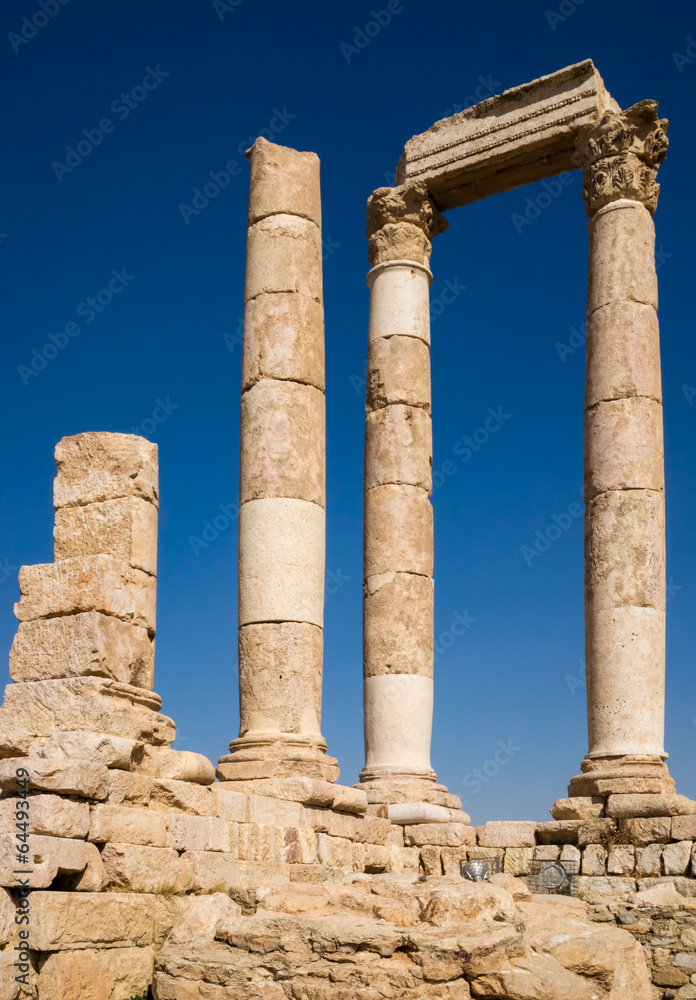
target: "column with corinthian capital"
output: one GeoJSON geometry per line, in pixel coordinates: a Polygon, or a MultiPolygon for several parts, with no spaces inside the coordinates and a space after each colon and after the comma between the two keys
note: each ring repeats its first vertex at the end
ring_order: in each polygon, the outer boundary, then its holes
{"type": "Polygon", "coordinates": [[[555,818],[666,816],[696,811],[696,803],[675,794],[664,751],[665,641],[665,540],[663,430],[653,215],[658,200],[657,169],[667,153],[666,120],[659,120],[655,101],[644,101],[624,111],[609,110],[598,123],[581,129],[576,142],[576,161],[584,175],[583,195],[589,219],[589,263],[585,421],[585,599],[588,729],[589,748],[580,775],[571,780],[568,799],[559,800],[551,810],[555,818]]]}

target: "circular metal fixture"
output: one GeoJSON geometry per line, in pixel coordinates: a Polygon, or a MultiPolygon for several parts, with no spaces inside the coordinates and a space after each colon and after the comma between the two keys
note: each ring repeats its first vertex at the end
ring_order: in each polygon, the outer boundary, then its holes
{"type": "Polygon", "coordinates": [[[544,888],[551,890],[558,890],[568,879],[568,874],[562,863],[558,862],[553,862],[543,867],[539,873],[538,877],[539,881],[544,888]]]}
{"type": "Polygon", "coordinates": [[[488,867],[487,862],[480,860],[473,860],[464,865],[461,870],[464,877],[472,881],[477,882],[483,881],[489,879],[488,867]]]}

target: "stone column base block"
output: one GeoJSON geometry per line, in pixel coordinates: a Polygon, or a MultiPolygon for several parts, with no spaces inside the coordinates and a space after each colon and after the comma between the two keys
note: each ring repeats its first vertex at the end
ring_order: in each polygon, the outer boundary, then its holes
{"type": "Polygon", "coordinates": [[[146,995],[153,976],[154,950],[150,947],[134,947],[130,948],[111,948],[103,950],[82,949],[48,954],[42,964],[38,982],[39,995],[44,1000],[65,1000],[79,997],[88,1000],[109,1000],[113,997],[126,998],[146,995]]]}
{"type": "Polygon", "coordinates": [[[663,428],[662,405],[652,398],[634,396],[627,398],[600,402],[585,412],[585,499],[589,500],[598,494],[613,490],[642,489],[664,491],[663,428]]]}
{"type": "Polygon", "coordinates": [[[605,798],[598,795],[588,796],[558,799],[552,806],[550,812],[555,820],[585,820],[598,818],[604,814],[605,798]]]}
{"type": "Polygon", "coordinates": [[[432,281],[432,274],[426,266],[409,260],[394,260],[378,265],[368,273],[367,282],[371,290],[368,333],[368,343],[378,338],[405,336],[420,339],[429,347],[430,337],[429,287],[432,281]]]}
{"type": "Polygon", "coordinates": [[[402,826],[420,824],[446,823],[450,822],[450,810],[441,806],[437,806],[427,802],[408,802],[388,806],[388,817],[391,823],[402,826]]]}
{"type": "Polygon", "coordinates": [[[286,380],[313,386],[323,392],[325,388],[324,320],[322,303],[309,296],[294,292],[259,294],[246,303],[244,315],[244,333],[242,351],[242,391],[244,392],[261,379],[286,380]]]}
{"type": "Polygon", "coordinates": [[[152,895],[127,893],[80,893],[51,891],[32,893],[31,902],[34,917],[29,926],[29,948],[39,952],[62,952],[74,949],[98,948],[103,949],[126,949],[136,940],[143,949],[153,943],[155,932],[156,900],[152,895]]]}
{"type": "Polygon", "coordinates": [[[65,760],[57,761],[33,757],[7,758],[0,762],[0,790],[6,793],[21,792],[26,786],[30,790],[62,794],[100,800],[106,799],[109,788],[108,770],[103,764],[89,762],[65,760]]]}
{"type": "Polygon", "coordinates": [[[62,679],[11,684],[5,688],[4,702],[0,710],[0,732],[20,731],[30,733],[36,738],[49,738],[57,731],[72,731],[85,730],[98,733],[116,734],[128,739],[138,740],[155,745],[168,745],[175,740],[175,729],[172,720],[158,712],[162,700],[153,692],[111,680],[92,677],[78,677],[62,679]]]}
{"type": "Polygon", "coordinates": [[[625,300],[610,303],[589,314],[587,326],[587,351],[588,355],[585,406],[591,407],[602,401],[637,396],[651,397],[661,403],[662,397],[660,370],[659,325],[654,307],[640,302],[625,300]]]}
{"type": "Polygon", "coordinates": [[[674,794],[637,794],[613,794],[608,797],[606,811],[608,816],[618,818],[663,817],[669,816],[696,815],[696,802],[682,795],[674,794]]]}
{"type": "Polygon", "coordinates": [[[87,854],[85,844],[82,840],[28,835],[26,843],[28,850],[24,855],[27,859],[27,864],[23,865],[17,862],[18,842],[14,833],[0,833],[0,886],[15,888],[21,886],[26,878],[30,878],[32,888],[39,889],[48,888],[57,876],[83,871],[87,864],[87,854]],[[32,873],[25,875],[24,869],[32,873]]]}
{"type": "Polygon", "coordinates": [[[250,190],[248,214],[248,225],[252,224],[268,216],[285,213],[301,216],[321,226],[320,182],[319,178],[320,164],[318,156],[311,152],[302,152],[272,143],[260,136],[246,153],[250,163],[250,190]]]}
{"type": "Polygon", "coordinates": [[[413,674],[390,674],[366,677],[364,681],[364,705],[366,753],[365,772],[414,772],[414,776],[433,775],[430,763],[430,742],[433,706],[433,679],[413,674]]]}
{"type": "Polygon", "coordinates": [[[657,282],[654,253],[655,235],[653,219],[646,207],[637,201],[622,199],[613,202],[598,210],[589,221],[591,253],[588,286],[588,315],[598,308],[609,303],[629,300],[657,307],[657,282]]]}
{"type": "Polygon", "coordinates": [[[434,591],[432,578],[415,574],[389,572],[367,578],[364,587],[364,676],[387,674],[412,674],[432,678],[434,662],[434,591]]]}
{"type": "Polygon", "coordinates": [[[322,252],[321,230],[311,221],[288,214],[279,214],[262,219],[247,229],[245,303],[262,293],[297,292],[322,301],[322,252]]]}
{"type": "Polygon", "coordinates": [[[82,730],[69,732],[56,732],[42,745],[37,744],[37,756],[52,760],[78,759],[102,764],[107,767],[127,771],[136,770],[145,750],[145,744],[139,741],[109,734],[88,732],[82,730]]]}
{"type": "Polygon", "coordinates": [[[15,607],[15,615],[22,622],[49,617],[95,611],[103,613],[144,628],[153,635],[155,631],[156,603],[156,578],[106,554],[65,559],[56,563],[21,567],[19,574],[21,600],[15,607]]]}
{"type": "Polygon", "coordinates": [[[625,607],[665,609],[666,595],[665,562],[665,493],[649,490],[618,490],[602,494],[587,503],[585,525],[585,581],[587,605],[589,613],[625,607]]]}
{"type": "Polygon", "coordinates": [[[471,846],[476,846],[476,829],[466,824],[449,822],[443,823],[425,823],[404,827],[405,847],[431,845],[448,847],[471,846]]]}
{"type": "Polygon", "coordinates": [[[107,843],[101,854],[109,889],[133,892],[167,894],[185,893],[192,890],[194,885],[193,866],[174,849],[117,843],[107,843]]]}
{"type": "Polygon", "coordinates": [[[105,501],[128,496],[140,497],[158,505],[158,449],[156,444],[136,435],[104,432],[90,432],[60,439],[54,451],[58,471],[54,484],[54,505],[56,509],[105,501]]]}
{"type": "Polygon", "coordinates": [[[132,496],[79,506],[58,508],[55,515],[54,544],[55,560],[102,554],[109,555],[151,575],[156,575],[158,511],[154,504],[141,498],[132,496]]]}
{"type": "Polygon", "coordinates": [[[450,793],[445,786],[436,783],[434,772],[416,774],[394,771],[369,770],[366,768],[361,772],[359,785],[353,786],[364,790],[368,800],[368,811],[379,810],[379,816],[386,815],[388,806],[404,803],[423,802],[443,807],[455,812],[461,808],[461,801],[457,796],[450,793]]]}
{"type": "Polygon", "coordinates": [[[527,821],[490,821],[483,827],[478,828],[478,844],[482,847],[533,847],[536,843],[536,823],[527,821]]]}
{"type": "Polygon", "coordinates": [[[429,496],[432,488],[432,426],[430,416],[423,408],[396,403],[367,413],[365,448],[365,490],[389,484],[420,486],[429,496]]]}
{"type": "Polygon", "coordinates": [[[243,761],[238,760],[235,753],[219,759],[216,772],[219,781],[247,781],[257,779],[297,777],[307,777],[335,783],[341,773],[336,760],[326,755],[320,760],[282,760],[266,759],[243,761]]]}
{"type": "Polygon", "coordinates": [[[131,770],[159,778],[163,778],[195,783],[203,785],[212,785],[215,780],[215,768],[211,761],[204,755],[189,751],[179,751],[164,747],[144,746],[142,751],[131,770]]]}
{"type": "Polygon", "coordinates": [[[431,376],[429,348],[423,340],[409,336],[377,337],[369,342],[366,397],[366,409],[368,413],[391,404],[401,404],[422,408],[429,414],[431,407],[431,376]]]}
{"type": "Polygon", "coordinates": [[[241,395],[240,503],[272,497],[302,499],[325,507],[325,462],[324,447],[317,444],[325,440],[325,395],[317,388],[295,382],[263,379],[241,395]]]}
{"type": "Polygon", "coordinates": [[[255,623],[292,621],[307,622],[321,627],[323,623],[325,524],[325,511],[316,504],[296,499],[269,498],[247,502],[241,507],[239,521],[239,626],[255,623]]]}
{"type": "MultiPolygon", "coordinates": [[[[595,758],[641,754],[658,763],[664,755],[664,680],[665,614],[662,610],[645,607],[621,607],[593,612],[587,619],[586,630],[589,754],[595,758]]],[[[598,794],[579,789],[568,794],[598,794]]]]}
{"type": "Polygon", "coordinates": [[[255,732],[270,732],[277,729],[279,733],[312,734],[321,740],[320,723],[322,680],[323,633],[318,626],[303,621],[246,625],[239,630],[240,737],[255,732]]]}
{"type": "Polygon", "coordinates": [[[382,485],[366,491],[364,499],[364,578],[391,572],[412,573],[431,578],[433,570],[433,510],[425,490],[410,485],[382,485]]]}
{"type": "Polygon", "coordinates": [[[89,675],[106,677],[142,688],[152,689],[154,680],[154,642],[145,629],[98,612],[86,612],[81,614],[24,622],[19,625],[10,654],[10,675],[15,682],[43,680],[73,676],[89,675]]]}

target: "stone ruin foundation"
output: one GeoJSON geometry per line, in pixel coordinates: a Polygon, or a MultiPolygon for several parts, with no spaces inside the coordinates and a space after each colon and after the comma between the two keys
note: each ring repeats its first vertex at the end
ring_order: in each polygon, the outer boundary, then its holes
{"type": "Polygon", "coordinates": [[[239,543],[239,734],[215,766],[200,754],[172,750],[176,731],[154,690],[158,473],[156,445],[130,434],[86,433],[61,440],[56,449],[54,564],[21,568],[17,631],[0,718],[0,991],[1,1000],[253,1000],[360,1000],[491,997],[501,1000],[696,1000],[696,803],[676,793],[664,752],[665,531],[660,369],[653,221],[667,125],[651,100],[621,111],[589,60],[503,94],[436,124],[406,144],[394,188],[379,188],[368,201],[370,307],[365,451],[364,636],[365,765],[357,785],[344,787],[321,732],[325,503],[324,346],[318,158],[260,140],[251,148],[242,380],[239,543]],[[548,822],[489,822],[476,829],[431,768],[433,629],[429,292],[431,240],[448,226],[441,212],[578,166],[583,172],[590,235],[585,442],[588,753],[548,822]],[[536,862],[576,863],[573,896],[538,895],[526,880],[536,862]],[[478,884],[461,878],[460,861],[498,858],[501,872],[478,884]]]}

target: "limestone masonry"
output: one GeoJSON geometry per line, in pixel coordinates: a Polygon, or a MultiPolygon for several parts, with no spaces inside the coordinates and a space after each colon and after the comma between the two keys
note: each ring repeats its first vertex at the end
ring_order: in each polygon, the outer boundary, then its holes
{"type": "Polygon", "coordinates": [[[134,434],[86,433],[63,439],[56,447],[54,563],[20,569],[19,621],[0,718],[0,999],[10,1000],[363,1000],[488,997],[509,1000],[696,1000],[696,803],[676,791],[664,750],[665,620],[665,535],[661,381],[653,218],[668,126],[651,100],[620,110],[590,60],[486,100],[409,140],[397,169],[397,186],[376,189],[366,204],[370,298],[364,480],[364,767],[356,786],[343,786],[321,731],[325,522],[325,395],[319,158],[258,139],[251,150],[242,376],[239,523],[239,732],[215,766],[199,753],[174,751],[175,728],[154,691],[158,491],[157,447],[134,434]],[[582,766],[546,822],[492,822],[473,828],[457,797],[438,782],[430,760],[434,684],[432,455],[429,304],[431,241],[448,227],[442,212],[572,168],[581,168],[590,239],[585,418],[585,562],[588,747],[582,766]],[[572,873],[572,895],[539,894],[535,871],[556,861],[572,873]],[[485,860],[487,877],[479,883],[462,878],[460,864],[485,860]]]}

